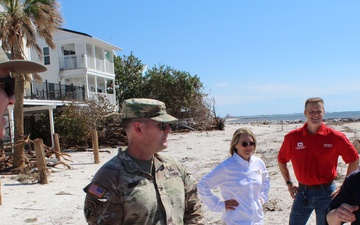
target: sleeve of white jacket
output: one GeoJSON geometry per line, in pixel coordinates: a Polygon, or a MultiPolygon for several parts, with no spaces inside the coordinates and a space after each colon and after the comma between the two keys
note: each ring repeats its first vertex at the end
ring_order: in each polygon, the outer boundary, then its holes
{"type": "Polygon", "coordinates": [[[270,181],[266,167],[264,163],[265,162],[262,162],[263,166],[262,171],[262,183],[261,192],[260,194],[264,201],[265,202],[263,203],[268,202],[268,195],[270,188],[270,181]]]}
{"type": "Polygon", "coordinates": [[[221,164],[220,164],[200,180],[197,186],[200,198],[207,207],[212,211],[217,212],[221,212],[225,211],[225,202],[215,195],[213,194],[212,189],[219,187],[222,183],[226,181],[227,177],[226,168],[221,164]]]}

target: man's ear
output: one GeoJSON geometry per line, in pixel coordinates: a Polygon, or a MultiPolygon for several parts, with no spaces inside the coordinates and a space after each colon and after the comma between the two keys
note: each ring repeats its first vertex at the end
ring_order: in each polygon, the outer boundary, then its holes
{"type": "Polygon", "coordinates": [[[134,129],[135,133],[139,134],[143,131],[141,131],[142,125],[140,122],[134,122],[133,125],[133,131],[134,129]]]}

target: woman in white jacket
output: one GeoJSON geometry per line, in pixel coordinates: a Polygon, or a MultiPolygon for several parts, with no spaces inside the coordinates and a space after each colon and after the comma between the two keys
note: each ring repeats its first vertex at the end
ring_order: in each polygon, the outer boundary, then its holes
{"type": "Polygon", "coordinates": [[[253,155],[256,148],[256,139],[252,131],[246,128],[239,128],[233,135],[230,148],[230,152],[231,156],[225,160],[199,181],[198,186],[198,192],[202,201],[211,210],[215,212],[223,212],[222,218],[227,225],[263,225],[263,211],[262,204],[268,201],[268,195],[270,187],[270,183],[265,164],[260,158],[253,155]],[[212,189],[219,187],[222,197],[222,199],[212,193],[212,189]]]}

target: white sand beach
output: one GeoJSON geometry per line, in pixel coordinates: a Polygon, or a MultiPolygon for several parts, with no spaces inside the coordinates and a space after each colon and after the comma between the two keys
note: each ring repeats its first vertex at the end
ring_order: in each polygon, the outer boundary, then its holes
{"type": "MultiPolygon", "coordinates": [[[[92,151],[68,153],[72,162],[65,161],[71,166],[71,170],[61,164],[54,167],[49,167],[48,184],[29,183],[25,184],[17,181],[18,175],[0,175],[2,203],[0,207],[0,224],[7,225],[18,224],[30,224],[43,225],[54,224],[58,225],[71,224],[81,225],[86,224],[83,213],[83,204],[85,195],[82,190],[90,181],[98,168],[117,153],[117,149],[101,149],[100,158],[100,164],[95,164],[92,151]]],[[[285,134],[291,130],[303,125],[301,124],[272,124],[268,125],[258,124],[226,124],[225,131],[217,131],[177,133],[168,136],[169,146],[164,152],[181,161],[196,182],[218,164],[230,155],[228,151],[233,132],[239,127],[249,127],[257,137],[258,143],[256,155],[260,156],[266,163],[271,181],[271,187],[269,197],[269,201],[265,206],[265,224],[274,225],[287,225],[292,200],[277,166],[277,154],[285,134]]],[[[360,139],[360,122],[346,123],[339,125],[330,125],[336,129],[344,132],[351,141],[355,138],[360,139]]],[[[212,212],[204,206],[206,224],[219,224],[221,214],[212,212]]],[[[340,176],[337,180],[338,184],[343,181],[346,170],[346,166],[340,159],[338,168],[340,176]]],[[[307,224],[315,224],[313,214],[307,224]]]]}

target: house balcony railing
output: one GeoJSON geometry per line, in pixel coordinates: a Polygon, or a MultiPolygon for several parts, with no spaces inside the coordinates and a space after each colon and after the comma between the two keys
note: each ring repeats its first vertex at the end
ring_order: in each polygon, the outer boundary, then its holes
{"type": "Polygon", "coordinates": [[[73,100],[84,101],[85,99],[85,86],[76,86],[72,84],[68,85],[59,83],[48,83],[47,80],[46,81],[41,84],[40,84],[36,82],[31,82],[30,85],[30,93],[26,94],[25,98],[45,100],[73,100]]]}
{"type": "Polygon", "coordinates": [[[65,55],[67,56],[59,57],[59,62],[60,70],[70,70],[84,68],[84,60],[82,55],[65,55]]]}
{"type": "Polygon", "coordinates": [[[89,99],[99,99],[99,97],[101,97],[106,98],[109,102],[110,103],[114,105],[116,105],[116,99],[115,95],[109,93],[89,92],[89,99]]]}
{"type": "MultiPolygon", "coordinates": [[[[69,70],[80,69],[85,67],[84,56],[82,55],[67,55],[59,58],[59,62],[60,70],[69,70]]],[[[96,58],[94,61],[94,58],[87,56],[87,68],[92,69],[99,71],[113,74],[114,72],[114,63],[107,60],[96,58]]]]}

